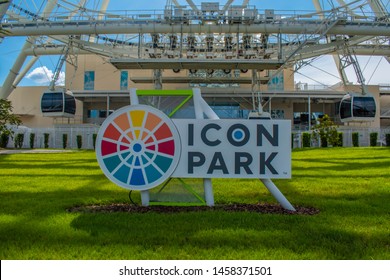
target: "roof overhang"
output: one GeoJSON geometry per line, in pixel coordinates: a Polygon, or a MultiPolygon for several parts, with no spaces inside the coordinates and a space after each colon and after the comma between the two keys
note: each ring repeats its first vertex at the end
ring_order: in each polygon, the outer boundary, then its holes
{"type": "Polygon", "coordinates": [[[118,69],[135,69],[139,70],[156,69],[242,69],[271,70],[279,69],[284,63],[282,60],[268,59],[223,59],[225,60],[217,59],[188,59],[184,58],[176,59],[137,59],[129,58],[125,59],[119,58],[121,59],[111,59],[110,63],[118,69]]]}
{"type": "MultiPolygon", "coordinates": [[[[314,91],[307,90],[309,91],[283,91],[279,92],[275,91],[261,91],[262,97],[279,98],[298,98],[302,99],[315,98],[339,100],[347,93],[343,91],[321,90],[314,91]]],[[[129,91],[124,90],[100,91],[95,91],[75,90],[72,91],[75,98],[84,101],[90,101],[92,102],[97,99],[103,101],[109,98],[116,98],[128,101],[130,101],[129,91]]],[[[205,98],[243,98],[252,97],[252,93],[250,89],[228,88],[209,88],[201,88],[202,96],[205,98]]]]}
{"type": "MultiPolygon", "coordinates": [[[[226,78],[224,77],[209,77],[205,78],[201,77],[162,77],[162,84],[186,84],[190,83],[201,84],[252,84],[252,78],[250,77],[226,78]]],[[[130,80],[135,83],[154,83],[154,79],[151,77],[130,77],[130,80]]],[[[267,84],[270,78],[266,77],[260,77],[258,79],[261,84],[267,84]]]]}

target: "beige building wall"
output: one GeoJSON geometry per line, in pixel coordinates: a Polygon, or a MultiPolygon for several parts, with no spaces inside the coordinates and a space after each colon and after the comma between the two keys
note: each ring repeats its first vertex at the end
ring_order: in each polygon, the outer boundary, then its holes
{"type": "MultiPolygon", "coordinates": [[[[120,76],[121,70],[119,70],[109,63],[108,59],[93,55],[80,55],[78,59],[78,65],[77,70],[71,65],[67,64],[66,71],[66,89],[84,90],[84,73],[87,71],[95,71],[95,81],[94,90],[98,91],[103,90],[120,90],[120,76]]],[[[147,89],[153,89],[154,85],[151,83],[133,83],[130,79],[135,78],[146,77],[153,78],[153,70],[123,70],[128,72],[129,77],[128,82],[128,88],[147,89]]],[[[163,70],[162,74],[163,76],[186,77],[188,72],[183,70],[179,73],[175,73],[169,69],[167,70],[163,70]]],[[[162,89],[178,89],[189,88],[182,84],[164,84],[162,89]]]]}
{"type": "Polygon", "coordinates": [[[271,110],[282,110],[284,114],[284,119],[291,119],[291,120],[293,124],[293,104],[289,102],[286,100],[280,100],[278,97],[271,102],[271,107],[270,105],[271,110]]]}
{"type": "MultiPolygon", "coordinates": [[[[87,71],[95,71],[95,77],[94,90],[98,91],[103,90],[120,90],[120,71],[111,64],[110,64],[109,59],[94,55],[79,55],[77,69],[76,69],[71,65],[67,63],[66,70],[66,89],[84,90],[84,73],[87,71]]],[[[131,69],[127,70],[123,69],[128,72],[129,77],[128,84],[128,88],[147,89],[154,89],[154,83],[132,83],[132,78],[153,78],[153,70],[135,70],[131,69]]],[[[186,70],[182,70],[178,73],[174,73],[171,69],[166,69],[162,71],[162,77],[188,77],[190,71],[186,70]]],[[[163,83],[163,89],[188,89],[190,84],[170,83],[163,83]]],[[[246,73],[241,73],[240,76],[245,77],[251,77],[251,70],[246,73]]],[[[288,80],[289,87],[293,88],[294,84],[292,79],[288,80]]],[[[251,85],[247,84],[245,85],[241,85],[241,88],[251,88],[251,85]]],[[[263,76],[266,71],[262,71],[260,75],[263,76]]]]}
{"type": "MultiPolygon", "coordinates": [[[[13,113],[19,115],[22,121],[22,125],[32,128],[40,128],[53,127],[57,123],[73,123],[76,121],[72,119],[62,118],[43,117],[40,106],[42,96],[43,92],[48,91],[47,86],[33,86],[29,87],[17,87],[11,94],[8,98],[12,103],[13,107],[13,113]]],[[[81,102],[76,100],[76,114],[75,119],[80,118],[82,110],[82,106],[81,102]]]]}
{"type": "Polygon", "coordinates": [[[295,89],[294,76],[294,71],[293,73],[292,69],[285,69],[284,71],[283,69],[284,81],[284,89],[287,90],[293,90],[295,89]]]}

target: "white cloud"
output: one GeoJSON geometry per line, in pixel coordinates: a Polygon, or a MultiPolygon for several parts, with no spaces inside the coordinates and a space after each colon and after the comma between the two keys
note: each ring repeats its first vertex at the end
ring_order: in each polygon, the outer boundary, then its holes
{"type": "Polygon", "coordinates": [[[59,78],[58,79],[56,83],[56,85],[63,86],[65,85],[65,72],[60,72],[59,78]]]}
{"type": "MultiPolygon", "coordinates": [[[[41,66],[43,67],[38,67],[34,69],[29,73],[25,77],[40,85],[48,85],[51,81],[53,77],[54,74],[52,70],[49,69],[45,66],[41,66]]],[[[56,85],[64,85],[65,83],[65,73],[61,71],[58,79],[56,83],[56,85]]]]}

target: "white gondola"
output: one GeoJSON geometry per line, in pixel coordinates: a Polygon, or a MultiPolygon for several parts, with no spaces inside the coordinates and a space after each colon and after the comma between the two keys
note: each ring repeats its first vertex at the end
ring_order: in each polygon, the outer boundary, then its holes
{"type": "Polygon", "coordinates": [[[368,94],[365,95],[349,93],[343,97],[340,103],[340,118],[342,122],[371,122],[375,120],[376,110],[376,105],[375,98],[368,94]]]}
{"type": "Polygon", "coordinates": [[[76,104],[75,99],[72,92],[63,90],[56,91],[48,91],[43,93],[41,100],[41,111],[44,117],[62,117],[73,118],[75,114],[76,110],[76,104]]]}

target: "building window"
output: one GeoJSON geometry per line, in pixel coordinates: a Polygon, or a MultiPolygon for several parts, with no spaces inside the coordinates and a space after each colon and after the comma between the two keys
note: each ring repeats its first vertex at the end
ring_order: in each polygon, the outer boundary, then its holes
{"type": "Polygon", "coordinates": [[[93,71],[85,71],[84,76],[84,90],[94,90],[95,74],[95,72],[93,71]]]}
{"type": "MultiPolygon", "coordinates": [[[[106,118],[107,116],[107,111],[105,110],[98,110],[92,109],[87,111],[87,118],[93,118],[91,119],[102,118],[106,118]]],[[[109,116],[111,114],[115,111],[113,110],[109,110],[108,113],[109,116]]]]}
{"type": "MultiPolygon", "coordinates": [[[[294,112],[294,125],[308,125],[309,123],[309,113],[307,112],[294,112]]],[[[319,119],[323,117],[325,113],[321,112],[312,112],[311,115],[311,124],[314,125],[318,123],[319,119]]]]}
{"type": "Polygon", "coordinates": [[[128,71],[121,71],[120,76],[120,90],[127,90],[128,88],[128,71]]]}
{"type": "Polygon", "coordinates": [[[283,119],[285,118],[284,111],[284,110],[277,109],[273,109],[272,111],[271,109],[271,118],[274,119],[283,119]]]}
{"type": "MultiPolygon", "coordinates": [[[[283,72],[280,72],[270,80],[269,79],[268,86],[268,90],[284,90],[284,76],[283,72]]],[[[270,74],[272,75],[272,71],[270,74]]]]}

